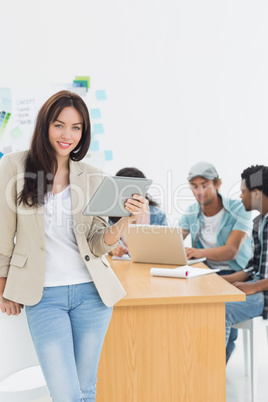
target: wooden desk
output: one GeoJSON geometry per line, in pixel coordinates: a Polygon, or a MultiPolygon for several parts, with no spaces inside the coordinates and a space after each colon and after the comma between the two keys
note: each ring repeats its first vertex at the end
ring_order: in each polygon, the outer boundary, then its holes
{"type": "Polygon", "coordinates": [[[126,261],[110,260],[111,266],[127,292],[126,296],[115,306],[112,318],[105,340],[99,366],[97,388],[97,402],[226,402],[225,379],[225,301],[245,301],[245,295],[216,274],[187,279],[152,277],[149,270],[153,266],[162,266],[155,264],[137,264],[126,261]]]}

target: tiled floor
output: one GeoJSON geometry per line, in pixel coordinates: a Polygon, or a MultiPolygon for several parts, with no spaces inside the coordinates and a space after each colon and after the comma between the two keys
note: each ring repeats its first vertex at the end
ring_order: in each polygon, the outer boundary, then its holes
{"type": "MultiPolygon", "coordinates": [[[[228,363],[226,371],[226,391],[227,395],[226,402],[251,402],[251,388],[250,377],[246,377],[244,374],[244,366],[243,343],[242,331],[240,329],[239,334],[236,344],[236,348],[228,363]]],[[[268,402],[268,346],[265,327],[260,327],[259,340],[258,363],[258,400],[254,402],[268,402]]],[[[47,397],[34,402],[52,402],[51,398],[47,397]]],[[[167,400],[162,402],[168,402],[167,400]]]]}

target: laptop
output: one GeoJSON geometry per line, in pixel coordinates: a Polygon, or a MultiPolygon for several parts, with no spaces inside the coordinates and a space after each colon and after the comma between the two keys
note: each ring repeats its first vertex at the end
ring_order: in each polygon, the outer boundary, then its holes
{"type": "Polygon", "coordinates": [[[179,265],[190,265],[207,259],[205,258],[187,260],[181,229],[177,227],[161,226],[151,225],[129,225],[126,234],[129,253],[133,262],[148,263],[179,265]]]}

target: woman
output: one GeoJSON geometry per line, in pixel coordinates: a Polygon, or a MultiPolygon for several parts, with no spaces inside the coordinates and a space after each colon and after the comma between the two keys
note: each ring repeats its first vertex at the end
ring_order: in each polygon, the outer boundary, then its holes
{"type": "Polygon", "coordinates": [[[25,304],[29,327],[40,363],[52,398],[54,402],[95,402],[97,369],[102,346],[112,313],[112,306],[125,295],[125,291],[110,267],[104,255],[115,247],[127,225],[141,216],[146,208],[148,202],[144,197],[137,195],[131,199],[126,200],[125,207],[131,216],[120,219],[113,230],[103,217],[82,216],[82,212],[104,176],[100,170],[79,161],[86,155],[90,144],[90,121],[87,107],[83,100],[77,95],[68,91],[60,91],[48,99],[39,111],[30,150],[6,155],[0,161],[0,216],[1,220],[0,243],[0,307],[3,313],[18,315],[25,304]]]}
{"type": "MultiPolygon", "coordinates": [[[[157,225],[166,226],[168,225],[167,220],[166,214],[160,209],[158,204],[152,199],[150,195],[146,194],[146,198],[148,201],[148,205],[145,213],[134,222],[132,223],[138,224],[142,224],[157,225]]],[[[119,170],[116,174],[116,176],[126,177],[130,177],[145,178],[144,173],[138,169],[133,167],[126,167],[119,170]]],[[[111,251],[110,250],[109,254],[117,257],[121,257],[125,254],[128,254],[128,249],[126,237],[124,233],[123,234],[119,244],[111,251]]],[[[119,218],[115,217],[110,217],[109,222],[111,225],[118,222],[119,218]]]]}

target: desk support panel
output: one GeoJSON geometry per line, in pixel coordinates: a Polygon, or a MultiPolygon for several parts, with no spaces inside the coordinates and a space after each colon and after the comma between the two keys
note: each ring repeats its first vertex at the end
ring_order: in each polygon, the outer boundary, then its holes
{"type": "Polygon", "coordinates": [[[225,381],[225,303],[197,303],[191,304],[157,305],[141,306],[115,307],[110,325],[104,343],[98,372],[97,393],[97,402],[226,402],[225,381]]]}

